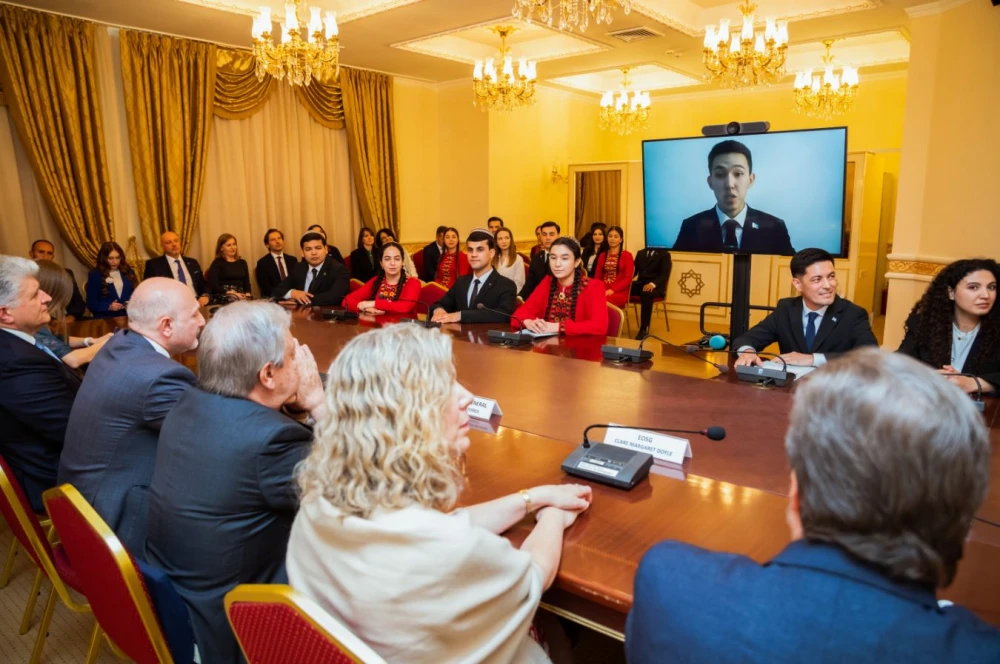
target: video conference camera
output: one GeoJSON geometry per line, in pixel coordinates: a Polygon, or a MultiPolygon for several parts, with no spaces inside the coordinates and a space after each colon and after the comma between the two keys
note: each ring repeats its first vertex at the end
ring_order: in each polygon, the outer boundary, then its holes
{"type": "Polygon", "coordinates": [[[711,125],[702,127],[702,132],[703,136],[732,136],[744,134],[755,134],[766,133],[770,128],[770,123],[766,121],[759,121],[742,123],[734,121],[727,124],[711,125]]]}

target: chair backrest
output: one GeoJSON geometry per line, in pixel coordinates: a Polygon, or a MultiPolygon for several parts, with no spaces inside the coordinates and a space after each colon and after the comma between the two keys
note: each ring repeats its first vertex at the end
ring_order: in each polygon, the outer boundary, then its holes
{"type": "Polygon", "coordinates": [[[385,664],[382,658],[314,602],[286,585],[240,585],[225,595],[224,603],[227,616],[244,654],[249,664],[284,664],[288,662],[308,662],[312,664],[385,664]]]}
{"type": "Polygon", "coordinates": [[[423,254],[424,250],[422,248],[411,254],[412,261],[418,272],[417,277],[422,276],[424,271],[424,258],[423,254]]]}
{"type": "Polygon", "coordinates": [[[418,299],[429,307],[435,303],[447,293],[447,289],[442,285],[436,282],[428,282],[423,285],[418,299]]]}
{"type": "Polygon", "coordinates": [[[5,459],[0,454],[0,510],[17,540],[27,552],[37,567],[43,570],[51,577],[56,574],[52,559],[52,549],[45,533],[20,484],[13,474],[5,459]]]}
{"type": "Polygon", "coordinates": [[[532,259],[528,256],[520,252],[517,252],[526,266],[530,264],[531,260],[532,259]]]}
{"type": "Polygon", "coordinates": [[[608,316],[608,321],[607,336],[617,337],[621,337],[624,324],[624,314],[622,310],[613,304],[607,302],[608,316]]]}
{"type": "Polygon", "coordinates": [[[348,255],[344,257],[344,263],[345,267],[347,267],[349,272],[351,269],[351,258],[349,254],[348,255]]]}
{"type": "Polygon", "coordinates": [[[73,486],[65,484],[44,492],[43,499],[61,543],[79,577],[80,585],[100,626],[114,644],[136,662],[143,664],[156,662],[172,664],[174,660],[137,564],[105,522],[73,486]]]}
{"type": "Polygon", "coordinates": [[[364,286],[364,282],[356,278],[352,278],[349,283],[349,292],[353,292],[364,286]]]}

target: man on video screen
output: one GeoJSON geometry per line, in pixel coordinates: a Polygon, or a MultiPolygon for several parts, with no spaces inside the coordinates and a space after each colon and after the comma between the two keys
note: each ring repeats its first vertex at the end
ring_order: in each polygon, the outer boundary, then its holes
{"type": "Polygon", "coordinates": [[[744,144],[734,140],[724,140],[713,146],[708,157],[709,175],[706,181],[716,196],[717,206],[684,220],[672,249],[676,251],[709,252],[734,252],[779,255],[791,255],[795,253],[784,221],[771,215],[746,205],[746,195],[755,182],[751,152],[744,144]]]}

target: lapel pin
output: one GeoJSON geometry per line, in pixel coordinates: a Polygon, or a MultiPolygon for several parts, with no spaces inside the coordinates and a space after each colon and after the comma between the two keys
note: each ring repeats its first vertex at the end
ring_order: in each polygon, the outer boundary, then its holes
{"type": "Polygon", "coordinates": [[[751,224],[751,228],[755,230],[759,229],[759,227],[757,223],[756,222],[752,222],[751,224]]]}

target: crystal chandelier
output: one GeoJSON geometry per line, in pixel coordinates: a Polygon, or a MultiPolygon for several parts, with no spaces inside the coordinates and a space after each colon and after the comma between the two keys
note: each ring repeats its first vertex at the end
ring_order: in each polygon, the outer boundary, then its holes
{"type": "Polygon", "coordinates": [[[859,84],[859,77],[856,67],[843,66],[839,75],[834,72],[834,59],[831,53],[833,40],[825,40],[826,52],[822,59],[825,66],[825,70],[821,80],[820,76],[813,76],[811,68],[797,73],[794,86],[795,105],[796,111],[815,118],[828,119],[847,112],[853,107],[859,84]]]}
{"type": "Polygon", "coordinates": [[[620,136],[628,135],[635,131],[643,129],[648,121],[650,102],[649,92],[639,91],[632,92],[628,74],[630,67],[622,68],[623,78],[617,100],[612,91],[606,91],[601,99],[600,126],[602,130],[613,131],[620,136]]]}
{"type": "Polygon", "coordinates": [[[559,6],[558,30],[571,30],[578,28],[581,31],[585,31],[592,16],[597,24],[603,23],[611,25],[615,11],[620,8],[627,16],[632,10],[632,0],[514,0],[512,14],[516,19],[529,23],[537,20],[551,27],[553,26],[554,4],[559,6]]]}
{"type": "Polygon", "coordinates": [[[285,18],[281,25],[281,42],[274,45],[271,34],[272,26],[270,7],[263,7],[254,20],[252,32],[253,53],[256,61],[256,75],[261,82],[267,74],[279,80],[287,79],[291,85],[308,86],[313,78],[339,77],[339,32],[334,11],[326,11],[325,22],[321,17],[321,10],[317,7],[310,7],[308,25],[304,27],[298,10],[305,5],[299,0],[285,2],[285,18]]]}
{"type": "Polygon", "coordinates": [[[732,88],[748,87],[775,82],[784,77],[788,38],[787,22],[767,18],[764,33],[755,33],[754,25],[756,5],[749,0],[745,0],[738,6],[743,16],[742,32],[730,34],[730,19],[722,19],[718,27],[708,26],[705,33],[703,62],[709,73],[709,78],[732,88]]]}
{"type": "Polygon", "coordinates": [[[500,53],[501,71],[497,74],[494,57],[485,61],[477,60],[474,67],[473,80],[474,103],[484,110],[488,109],[505,112],[534,104],[534,98],[536,74],[536,63],[523,58],[519,59],[517,75],[514,74],[513,58],[506,44],[506,37],[516,30],[509,26],[500,26],[489,29],[500,37],[501,41],[500,53]]]}

